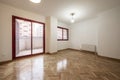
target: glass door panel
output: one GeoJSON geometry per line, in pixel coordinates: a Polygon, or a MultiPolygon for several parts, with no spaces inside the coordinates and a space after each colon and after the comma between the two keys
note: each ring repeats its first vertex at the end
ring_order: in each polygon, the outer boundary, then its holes
{"type": "Polygon", "coordinates": [[[16,31],[15,29],[16,35],[16,57],[24,56],[29,55],[31,55],[31,22],[22,20],[20,19],[15,19],[16,24],[15,22],[16,29],[15,27],[16,31]]]}
{"type": "Polygon", "coordinates": [[[39,24],[39,23],[32,22],[32,54],[34,54],[43,53],[43,24],[39,24]]]}

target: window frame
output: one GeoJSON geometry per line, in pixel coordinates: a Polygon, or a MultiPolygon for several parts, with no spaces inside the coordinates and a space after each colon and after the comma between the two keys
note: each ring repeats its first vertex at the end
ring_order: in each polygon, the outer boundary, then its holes
{"type": "Polygon", "coordinates": [[[56,28],[59,29],[57,28],[62,29],[62,39],[57,39],[57,41],[68,41],[69,39],[69,29],[68,28],[64,28],[59,26],[56,28]],[[64,39],[64,30],[68,31],[67,32],[67,39],[64,39]]]}

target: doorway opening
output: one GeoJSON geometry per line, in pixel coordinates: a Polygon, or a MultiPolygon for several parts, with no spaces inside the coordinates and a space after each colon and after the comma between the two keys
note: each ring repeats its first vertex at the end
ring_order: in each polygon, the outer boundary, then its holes
{"type": "Polygon", "coordinates": [[[12,16],[12,41],[13,45],[12,43],[13,59],[20,57],[27,56],[29,56],[39,54],[45,53],[45,24],[40,22],[35,21],[23,18],[15,16],[12,16]]]}

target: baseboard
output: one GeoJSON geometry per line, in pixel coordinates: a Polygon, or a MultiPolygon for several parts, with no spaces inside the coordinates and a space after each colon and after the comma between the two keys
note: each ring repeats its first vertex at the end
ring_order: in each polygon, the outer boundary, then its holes
{"type": "Polygon", "coordinates": [[[96,52],[83,50],[79,50],[82,52],[89,53],[97,55],[99,54],[96,52]]]}
{"type": "Polygon", "coordinates": [[[47,54],[51,54],[48,52],[44,53],[47,54]]]}
{"type": "MultiPolygon", "coordinates": [[[[59,53],[59,51],[70,50],[78,51],[86,53],[90,53],[98,56],[98,57],[110,60],[120,62],[120,59],[113,58],[104,56],[102,56],[94,52],[83,50],[79,50],[70,48],[66,48],[68,49],[58,50],[59,53]]],[[[12,60],[7,60],[9,61],[4,61],[0,62],[0,65],[6,64],[12,62],[12,60]]],[[[57,52],[52,53],[47,52],[44,54],[54,55],[52,54],[57,54],[57,52]]]]}
{"type": "Polygon", "coordinates": [[[58,53],[60,51],[69,50],[69,48],[64,49],[58,50],[58,53]]]}
{"type": "Polygon", "coordinates": [[[81,52],[94,54],[98,56],[99,57],[110,60],[120,62],[120,59],[113,58],[104,56],[99,55],[97,52],[88,51],[84,50],[80,50],[69,48],[68,47],[69,50],[80,51],[81,52]]]}
{"type": "Polygon", "coordinates": [[[6,60],[8,61],[4,61],[0,62],[0,65],[6,64],[12,62],[12,60],[6,60]]]}
{"type": "Polygon", "coordinates": [[[120,62],[120,59],[113,58],[104,56],[98,55],[97,54],[98,57],[109,60],[120,62]]]}
{"type": "Polygon", "coordinates": [[[81,50],[71,48],[67,48],[67,50],[70,50],[79,51],[81,50]]]}
{"type": "Polygon", "coordinates": [[[44,53],[46,54],[56,54],[58,52],[66,50],[69,50],[69,48],[65,49],[57,50],[59,51],[51,53],[49,52],[44,53]]]}
{"type": "Polygon", "coordinates": [[[55,54],[58,52],[59,51],[51,53],[50,52],[46,52],[45,55],[50,54],[50,55],[55,54]]]}
{"type": "Polygon", "coordinates": [[[97,56],[97,53],[95,52],[83,50],[74,49],[70,48],[67,49],[71,50],[78,51],[86,53],[96,54],[97,56]]]}

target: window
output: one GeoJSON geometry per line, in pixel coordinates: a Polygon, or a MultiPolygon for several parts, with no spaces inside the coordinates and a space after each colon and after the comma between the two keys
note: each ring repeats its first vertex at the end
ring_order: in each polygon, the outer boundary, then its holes
{"type": "Polygon", "coordinates": [[[57,30],[57,40],[60,41],[67,41],[68,39],[68,29],[66,28],[58,27],[57,30]]]}

